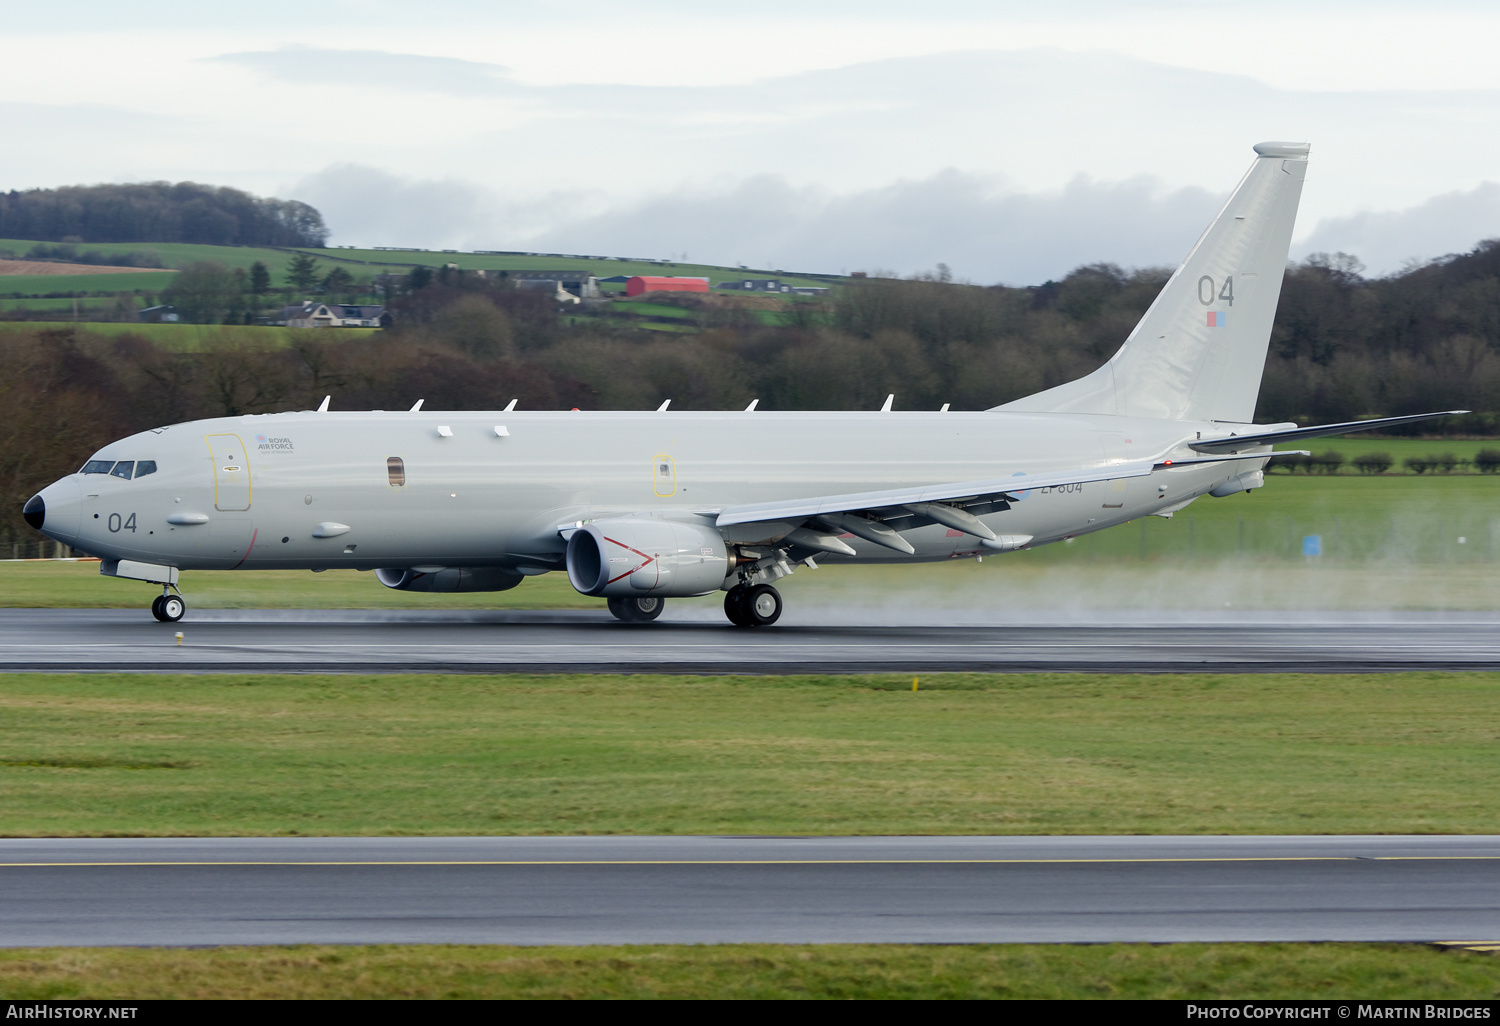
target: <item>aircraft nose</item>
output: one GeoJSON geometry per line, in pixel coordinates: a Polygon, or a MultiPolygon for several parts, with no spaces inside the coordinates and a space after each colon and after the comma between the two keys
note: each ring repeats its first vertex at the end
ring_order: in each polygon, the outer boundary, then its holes
{"type": "Polygon", "coordinates": [[[70,544],[75,540],[79,530],[82,507],[81,487],[75,475],[59,480],[43,489],[29,500],[23,508],[23,517],[29,525],[51,538],[70,544]]]}

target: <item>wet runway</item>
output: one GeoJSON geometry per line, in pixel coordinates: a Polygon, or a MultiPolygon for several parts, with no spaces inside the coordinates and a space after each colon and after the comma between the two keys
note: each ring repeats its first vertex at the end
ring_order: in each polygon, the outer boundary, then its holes
{"type": "Polygon", "coordinates": [[[194,610],[179,624],[157,624],[145,610],[0,609],[0,670],[79,670],[323,672],[501,672],[574,671],[718,673],[1011,671],[1218,672],[1355,672],[1412,669],[1500,669],[1500,615],[1487,613],[1307,614],[1303,613],[1030,615],[996,623],[953,623],[929,613],[921,623],[896,614],[843,621],[789,620],[768,629],[736,629],[701,607],[645,625],[618,624],[605,612],[286,610],[194,610]]]}
{"type": "Polygon", "coordinates": [[[537,837],[533,838],[177,839],[0,840],[0,945],[165,945],[305,943],[507,943],[520,944],[815,942],[1385,941],[1483,940],[1500,937],[1500,837],[1225,837],[933,838],[537,837]]]}

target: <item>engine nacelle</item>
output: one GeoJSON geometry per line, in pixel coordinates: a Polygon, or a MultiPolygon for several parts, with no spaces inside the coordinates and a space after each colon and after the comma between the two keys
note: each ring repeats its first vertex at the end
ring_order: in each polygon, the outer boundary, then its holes
{"type": "Polygon", "coordinates": [[[706,525],[637,517],[594,521],[577,529],[568,540],[566,563],[570,583],[582,594],[594,596],[628,596],[691,597],[719,591],[733,565],[725,542],[716,529],[706,525]]]}
{"type": "Polygon", "coordinates": [[[449,568],[428,572],[405,569],[380,569],[375,572],[380,583],[391,589],[415,592],[497,592],[514,588],[524,580],[524,576],[504,567],[479,567],[475,568],[449,568]]]}

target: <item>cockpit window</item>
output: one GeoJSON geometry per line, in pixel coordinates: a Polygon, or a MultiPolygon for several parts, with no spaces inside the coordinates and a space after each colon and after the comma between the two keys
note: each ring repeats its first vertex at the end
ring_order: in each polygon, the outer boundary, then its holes
{"type": "Polygon", "coordinates": [[[116,463],[110,475],[128,480],[131,479],[134,466],[134,461],[121,461],[116,463]]]}
{"type": "Polygon", "coordinates": [[[155,461],[143,461],[136,463],[135,478],[137,479],[157,471],[157,465],[155,461]]]}
{"type": "Polygon", "coordinates": [[[91,460],[86,463],[81,472],[84,474],[109,474],[114,464],[114,460],[91,460]]]}

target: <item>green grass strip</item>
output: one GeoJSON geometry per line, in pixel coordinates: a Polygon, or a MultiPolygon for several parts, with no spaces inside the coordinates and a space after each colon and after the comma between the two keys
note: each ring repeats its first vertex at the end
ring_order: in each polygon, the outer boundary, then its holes
{"type": "Polygon", "coordinates": [[[923,675],[914,694],[910,674],[829,676],[46,674],[0,675],[0,836],[101,836],[687,834],[1198,834],[1499,833],[1500,673],[1414,673],[1370,675],[923,675]]]}
{"type": "Polygon", "coordinates": [[[935,998],[1108,999],[1492,999],[1500,994],[1500,959],[1489,955],[1392,944],[967,945],[750,945],[708,946],[511,947],[486,945],[229,947],[206,949],[16,949],[0,951],[0,990],[11,1000],[57,999],[592,998],[931,999],[935,998]]]}

